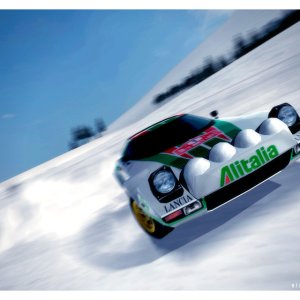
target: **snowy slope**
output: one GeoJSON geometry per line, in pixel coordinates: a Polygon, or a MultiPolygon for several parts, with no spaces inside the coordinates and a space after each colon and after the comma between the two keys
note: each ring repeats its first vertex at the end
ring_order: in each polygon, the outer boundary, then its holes
{"type": "Polygon", "coordinates": [[[70,152],[1,184],[0,189],[0,289],[199,289],[289,289],[300,280],[300,188],[298,180],[300,161],[264,184],[204,217],[185,224],[160,241],[151,239],[142,232],[130,214],[125,195],[112,176],[115,161],[126,138],[141,128],[162,118],[180,112],[188,112],[206,115],[213,109],[219,109],[222,116],[236,115],[269,108],[283,101],[291,102],[300,112],[300,23],[289,29],[200,84],[131,125],[109,134],[98,140],[70,152]]]}
{"type": "Polygon", "coordinates": [[[179,83],[196,68],[203,65],[204,60],[208,57],[211,57],[217,59],[222,56],[229,58],[233,48],[233,39],[237,34],[241,34],[246,38],[250,32],[258,31],[269,22],[282,16],[283,12],[282,10],[236,10],[227,22],[222,27],[209,37],[176,66],[156,85],[136,104],[119,118],[109,126],[109,130],[113,130],[121,128],[126,125],[141,118],[156,108],[152,101],[156,95],[167,90],[171,86],[179,83]]]}

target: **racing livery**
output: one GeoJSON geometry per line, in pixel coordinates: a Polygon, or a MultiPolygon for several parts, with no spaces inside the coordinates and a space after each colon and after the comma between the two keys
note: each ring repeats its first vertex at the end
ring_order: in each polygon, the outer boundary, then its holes
{"type": "Polygon", "coordinates": [[[180,224],[198,216],[203,215],[249,190],[281,171],[300,155],[300,119],[295,109],[287,102],[274,107],[268,112],[261,112],[234,118],[220,119],[211,119],[188,114],[176,115],[161,121],[139,132],[128,139],[121,158],[116,162],[115,175],[118,181],[124,188],[129,196],[131,209],[137,221],[146,232],[155,238],[162,238],[180,224]]]}

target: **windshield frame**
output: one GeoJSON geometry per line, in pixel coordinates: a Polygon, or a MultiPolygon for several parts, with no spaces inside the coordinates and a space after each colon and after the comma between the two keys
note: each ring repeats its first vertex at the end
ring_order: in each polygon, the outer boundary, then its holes
{"type": "Polygon", "coordinates": [[[214,124],[214,119],[188,114],[184,114],[175,118],[173,117],[154,124],[138,133],[128,140],[122,155],[121,160],[125,162],[131,160],[142,160],[144,159],[165,151],[172,147],[180,145],[200,134],[214,124]],[[147,147],[138,151],[134,150],[137,148],[141,149],[141,144],[143,144],[143,140],[147,142],[143,145],[147,147]],[[173,133],[175,132],[182,132],[182,136],[178,136],[173,133]],[[157,147],[150,148],[153,144],[157,147]],[[164,138],[159,141],[159,137],[164,138]],[[180,131],[185,130],[185,133],[180,131]],[[165,137],[169,138],[166,141],[165,137]],[[174,137],[174,143],[172,140],[174,137]],[[148,138],[148,140],[144,139],[148,138]]]}

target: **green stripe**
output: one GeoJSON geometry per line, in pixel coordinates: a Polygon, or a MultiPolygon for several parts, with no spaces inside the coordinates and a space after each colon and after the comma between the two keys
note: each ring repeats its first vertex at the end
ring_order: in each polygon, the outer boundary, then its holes
{"type": "Polygon", "coordinates": [[[229,122],[219,120],[215,120],[215,124],[214,124],[218,129],[222,131],[228,136],[232,139],[236,137],[235,136],[242,130],[240,128],[229,122]]]}
{"type": "Polygon", "coordinates": [[[198,157],[207,157],[208,155],[208,153],[210,149],[208,149],[200,145],[200,146],[197,147],[187,152],[193,156],[198,157]]]}
{"type": "Polygon", "coordinates": [[[212,138],[212,139],[205,142],[205,145],[209,146],[211,148],[215,145],[221,142],[225,142],[223,141],[225,140],[218,137],[216,137],[212,138]]]}

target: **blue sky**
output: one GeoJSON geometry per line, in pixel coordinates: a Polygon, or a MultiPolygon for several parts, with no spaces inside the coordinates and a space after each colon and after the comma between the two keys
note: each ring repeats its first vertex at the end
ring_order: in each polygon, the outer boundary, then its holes
{"type": "Polygon", "coordinates": [[[207,37],[221,26],[230,17],[230,11],[147,10],[80,10],[8,11],[3,9],[0,13],[0,131],[2,139],[0,150],[0,182],[59,155],[67,151],[70,138],[70,129],[78,125],[94,126],[94,118],[102,117],[108,125],[127,110],[148,92],[158,81],[207,37]]]}

